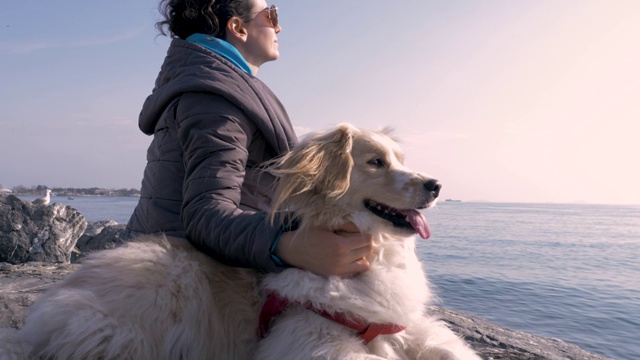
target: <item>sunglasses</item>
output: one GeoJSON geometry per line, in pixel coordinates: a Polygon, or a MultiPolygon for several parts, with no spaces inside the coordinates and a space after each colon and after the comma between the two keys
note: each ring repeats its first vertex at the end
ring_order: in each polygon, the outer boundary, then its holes
{"type": "Polygon", "coordinates": [[[271,23],[274,28],[278,26],[279,22],[278,21],[278,9],[275,5],[271,5],[271,6],[266,8],[262,10],[251,14],[258,14],[267,11],[268,13],[268,17],[271,23]]]}

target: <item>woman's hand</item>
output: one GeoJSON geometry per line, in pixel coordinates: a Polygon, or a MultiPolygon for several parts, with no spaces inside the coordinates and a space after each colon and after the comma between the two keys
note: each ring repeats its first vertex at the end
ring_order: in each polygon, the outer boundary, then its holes
{"type": "Polygon", "coordinates": [[[326,277],[331,276],[353,276],[369,269],[370,264],[367,258],[372,253],[373,239],[372,235],[360,233],[355,224],[349,223],[334,232],[323,228],[313,227],[302,231],[298,230],[283,233],[275,251],[276,255],[288,264],[326,277]]]}

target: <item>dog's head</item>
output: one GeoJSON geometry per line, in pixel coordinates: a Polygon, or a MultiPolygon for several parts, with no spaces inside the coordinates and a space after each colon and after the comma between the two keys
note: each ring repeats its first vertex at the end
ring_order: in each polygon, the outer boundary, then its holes
{"type": "Polygon", "coordinates": [[[388,232],[417,233],[424,238],[430,237],[429,227],[419,210],[435,205],[441,186],[438,181],[424,174],[410,170],[403,163],[403,156],[399,146],[389,135],[388,131],[376,132],[359,129],[344,123],[331,132],[310,135],[289,153],[274,162],[269,170],[279,177],[272,209],[272,220],[276,211],[285,210],[293,211],[304,222],[336,228],[348,221],[352,221],[363,231],[381,226],[388,232]]]}

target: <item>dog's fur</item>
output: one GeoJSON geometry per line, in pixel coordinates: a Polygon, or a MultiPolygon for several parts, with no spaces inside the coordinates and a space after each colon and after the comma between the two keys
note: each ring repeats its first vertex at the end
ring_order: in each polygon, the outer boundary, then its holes
{"type": "Polygon", "coordinates": [[[349,221],[375,237],[370,270],[353,277],[322,277],[300,269],[290,268],[278,274],[259,275],[254,270],[226,267],[196,250],[185,239],[152,237],[89,256],[78,271],[43,295],[32,307],[23,329],[12,333],[5,331],[0,347],[14,352],[15,358],[80,359],[449,359],[479,359],[473,351],[441,322],[423,314],[432,295],[415,250],[415,232],[374,215],[363,203],[370,200],[398,209],[418,209],[433,205],[438,191],[424,185],[436,183],[429,177],[406,168],[397,144],[384,132],[370,132],[342,124],[335,131],[310,136],[290,153],[271,164],[271,171],[280,176],[272,210],[293,210],[302,223],[295,241],[303,241],[308,226],[319,225],[335,229],[349,221]],[[265,338],[261,340],[257,337],[258,314],[266,291],[275,291],[295,302],[306,303],[331,313],[340,312],[372,322],[405,325],[406,330],[390,335],[380,335],[366,345],[352,330],[295,304],[273,322],[265,338]]]}

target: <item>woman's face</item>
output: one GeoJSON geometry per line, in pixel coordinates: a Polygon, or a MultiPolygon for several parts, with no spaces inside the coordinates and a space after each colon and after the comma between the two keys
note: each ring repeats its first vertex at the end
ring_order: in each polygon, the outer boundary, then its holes
{"type": "Polygon", "coordinates": [[[248,63],[257,67],[261,66],[265,62],[276,60],[279,58],[277,35],[282,29],[278,24],[274,27],[269,17],[268,5],[265,0],[253,0],[252,19],[244,24],[247,31],[247,37],[241,52],[243,56],[248,63]]]}

